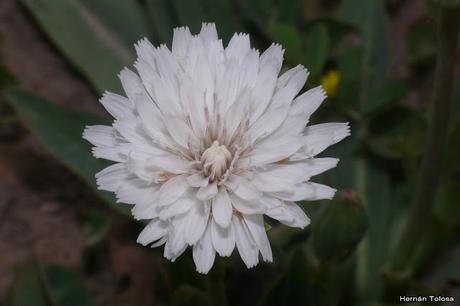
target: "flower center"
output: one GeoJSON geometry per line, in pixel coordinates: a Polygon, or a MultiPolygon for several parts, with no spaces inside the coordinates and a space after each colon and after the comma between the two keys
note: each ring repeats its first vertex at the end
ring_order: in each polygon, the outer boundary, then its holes
{"type": "Polygon", "coordinates": [[[224,175],[230,164],[232,160],[232,155],[226,147],[225,145],[219,145],[219,141],[214,141],[211,146],[204,151],[201,157],[201,161],[203,169],[205,176],[209,176],[211,180],[218,178],[224,175]]]}

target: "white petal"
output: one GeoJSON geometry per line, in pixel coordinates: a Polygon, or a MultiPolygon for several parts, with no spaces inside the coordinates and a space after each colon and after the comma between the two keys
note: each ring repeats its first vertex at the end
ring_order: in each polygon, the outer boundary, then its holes
{"type": "Polygon", "coordinates": [[[236,244],[239,253],[243,261],[246,265],[249,268],[253,267],[258,264],[258,254],[259,252],[257,247],[251,237],[246,225],[239,217],[233,217],[232,228],[234,232],[236,244]]]}
{"type": "Polygon", "coordinates": [[[160,219],[165,220],[166,220],[174,216],[182,214],[187,212],[197,203],[188,195],[186,195],[181,198],[175,202],[162,208],[159,214],[160,219]]]}
{"type": "Polygon", "coordinates": [[[233,58],[242,60],[250,50],[250,44],[249,35],[245,34],[237,33],[235,33],[231,39],[225,51],[226,56],[228,59],[233,58]]]}
{"type": "Polygon", "coordinates": [[[126,161],[126,156],[124,156],[116,149],[118,148],[110,147],[93,147],[92,149],[92,153],[95,158],[101,158],[117,162],[122,162],[126,161]]]}
{"type": "Polygon", "coordinates": [[[134,101],[135,97],[139,94],[143,92],[145,90],[143,84],[142,86],[142,82],[137,74],[127,68],[125,68],[120,72],[119,77],[120,79],[124,90],[128,98],[132,101],[134,101]]]}
{"type": "Polygon", "coordinates": [[[299,92],[302,88],[307,80],[308,74],[307,70],[303,66],[299,65],[284,73],[278,80],[277,87],[278,88],[273,97],[271,103],[269,107],[272,109],[279,107],[283,105],[290,105],[295,97],[299,92]]]}
{"type": "Polygon", "coordinates": [[[203,236],[197,244],[193,248],[193,258],[196,266],[197,272],[204,274],[208,273],[212,266],[214,262],[215,258],[215,251],[212,244],[211,237],[211,232],[210,225],[208,225],[206,230],[203,236]]]}
{"type": "Polygon", "coordinates": [[[175,155],[172,154],[168,155],[156,156],[149,159],[148,162],[151,165],[164,170],[164,171],[175,174],[183,174],[188,173],[191,166],[192,166],[192,162],[183,159],[177,158],[175,155]]]}
{"type": "Polygon", "coordinates": [[[109,92],[105,92],[100,100],[100,102],[109,113],[116,119],[121,118],[125,116],[131,116],[135,115],[133,111],[134,107],[131,101],[124,97],[114,93],[109,92]]]}
{"type": "Polygon", "coordinates": [[[225,228],[217,224],[214,218],[214,221],[210,221],[211,223],[211,231],[212,241],[214,248],[220,256],[230,256],[235,248],[235,240],[234,233],[233,229],[229,226],[225,228]]]}
{"type": "Polygon", "coordinates": [[[157,196],[159,186],[150,184],[140,179],[133,177],[120,182],[119,188],[115,191],[117,198],[118,202],[120,202],[128,204],[149,205],[154,201],[157,196]]]}
{"type": "Polygon", "coordinates": [[[172,44],[172,52],[175,56],[182,57],[186,56],[186,55],[189,45],[190,40],[192,36],[188,27],[180,27],[174,29],[172,44]]]}
{"type": "Polygon", "coordinates": [[[218,192],[217,185],[215,182],[204,187],[200,187],[196,195],[197,198],[204,201],[212,199],[218,192]]]}
{"type": "Polygon", "coordinates": [[[123,117],[122,119],[118,119],[114,121],[113,126],[119,133],[121,135],[125,138],[126,141],[136,144],[141,147],[145,147],[147,151],[152,145],[153,147],[153,143],[143,127],[140,121],[135,121],[131,118],[127,117],[123,117]]]}
{"type": "Polygon", "coordinates": [[[230,198],[225,188],[220,187],[218,194],[217,194],[212,201],[212,212],[214,221],[222,227],[227,228],[230,224],[233,213],[233,210],[230,198]]]}
{"type": "Polygon", "coordinates": [[[96,146],[104,146],[111,147],[116,146],[118,142],[115,137],[116,136],[116,132],[114,128],[110,126],[100,125],[93,126],[87,126],[83,133],[83,138],[87,140],[96,146]]]}
{"type": "Polygon", "coordinates": [[[261,114],[265,111],[272,97],[275,87],[278,75],[282,65],[284,51],[279,44],[272,44],[260,57],[259,72],[256,83],[252,93],[253,100],[257,102],[252,111],[250,121],[252,123],[259,118],[261,114]]]}
{"type": "Polygon", "coordinates": [[[158,219],[154,219],[149,222],[149,223],[143,230],[140,234],[137,239],[137,242],[145,246],[163,237],[163,236],[167,234],[167,231],[168,223],[160,220],[158,219]]]}
{"type": "Polygon", "coordinates": [[[272,193],[278,198],[284,200],[290,201],[294,201],[309,200],[310,201],[326,199],[332,199],[336,191],[336,190],[328,186],[315,183],[309,182],[307,183],[302,183],[295,186],[292,190],[293,192],[286,193],[284,192],[280,192],[272,193]]]}
{"type": "Polygon", "coordinates": [[[273,260],[272,253],[270,245],[265,229],[263,217],[262,215],[245,215],[244,220],[254,240],[258,246],[263,258],[267,262],[272,262],[273,260]]]}
{"type": "MultiPolygon", "coordinates": [[[[170,230],[169,233],[167,241],[164,248],[164,257],[171,260],[173,262],[184,252],[187,247],[187,243],[186,243],[183,235],[179,233],[177,233],[175,228],[174,230],[170,230]]],[[[182,224],[178,224],[179,227],[182,224]]],[[[179,231],[180,233],[180,229],[176,230],[179,231]]]]}
{"type": "Polygon", "coordinates": [[[327,123],[323,124],[319,124],[307,127],[304,132],[305,136],[304,143],[304,147],[302,151],[303,156],[314,156],[318,154],[331,145],[336,143],[340,141],[346,137],[350,135],[350,131],[348,123],[327,123]]]}
{"type": "Polygon", "coordinates": [[[203,23],[202,26],[201,30],[199,34],[200,39],[202,40],[204,45],[206,46],[213,42],[214,41],[218,40],[218,37],[216,27],[214,23],[203,23]]]}
{"type": "Polygon", "coordinates": [[[158,205],[163,206],[168,205],[176,201],[186,192],[189,187],[186,181],[185,176],[179,175],[170,179],[163,184],[160,189],[158,196],[158,205]]]}
{"type": "Polygon", "coordinates": [[[264,201],[269,207],[267,210],[266,215],[274,219],[279,221],[284,224],[293,227],[303,228],[310,223],[310,219],[306,215],[304,211],[296,203],[292,202],[285,202],[277,200],[272,198],[273,199],[267,199],[264,201]]]}
{"type": "Polygon", "coordinates": [[[244,163],[248,163],[253,166],[257,166],[280,161],[289,157],[298,151],[301,146],[303,145],[302,140],[298,137],[281,138],[277,138],[271,139],[273,137],[270,137],[256,145],[254,149],[245,157],[241,158],[239,162],[244,163]]]}
{"type": "Polygon", "coordinates": [[[232,194],[230,194],[230,198],[232,203],[232,206],[238,211],[244,214],[263,214],[266,210],[265,206],[260,202],[257,200],[245,200],[238,197],[232,194]]]}
{"type": "Polygon", "coordinates": [[[192,131],[191,127],[187,125],[183,119],[173,116],[164,116],[164,123],[167,129],[173,140],[184,148],[188,148],[188,143],[196,142],[196,138],[192,131]]]}
{"type": "Polygon", "coordinates": [[[209,181],[209,177],[205,177],[202,173],[197,173],[187,177],[187,181],[191,187],[204,187],[208,185],[209,181]]]}
{"type": "Polygon", "coordinates": [[[292,188],[292,184],[288,181],[282,178],[273,175],[269,173],[261,172],[256,172],[252,180],[251,181],[260,191],[265,192],[273,192],[290,190],[292,188]]]}
{"type": "Polygon", "coordinates": [[[126,171],[126,166],[122,163],[117,163],[105,168],[99,172],[95,175],[96,179],[99,189],[113,192],[118,189],[123,182],[133,175],[126,171]]]}
{"type": "Polygon", "coordinates": [[[291,108],[292,114],[304,114],[307,118],[311,116],[317,109],[324,100],[326,98],[326,94],[322,86],[318,86],[307,91],[298,97],[294,100],[291,108]]]}
{"type": "Polygon", "coordinates": [[[186,215],[184,221],[186,230],[185,234],[185,238],[188,244],[191,245],[195,244],[202,236],[208,222],[210,210],[209,203],[197,200],[196,200],[192,208],[186,215]]]}
{"type": "Polygon", "coordinates": [[[225,122],[226,126],[225,127],[227,131],[228,137],[230,139],[240,124],[245,124],[245,119],[248,112],[249,103],[250,99],[250,93],[248,90],[244,90],[236,99],[234,103],[233,103],[225,114],[225,122]]]}
{"type": "Polygon", "coordinates": [[[265,113],[253,124],[247,132],[252,142],[255,142],[258,138],[262,138],[268,136],[278,128],[282,123],[285,119],[287,115],[289,110],[289,106],[282,106],[265,113]]]}
{"type": "Polygon", "coordinates": [[[245,200],[253,200],[259,198],[261,194],[253,184],[246,179],[240,176],[234,175],[230,175],[229,180],[225,181],[225,185],[229,188],[230,192],[245,200]]]}
{"type": "Polygon", "coordinates": [[[319,174],[336,166],[338,162],[338,159],[332,158],[311,158],[296,162],[289,162],[281,164],[273,164],[255,173],[252,182],[256,185],[259,190],[266,192],[270,192],[286,190],[291,190],[294,185],[309,180],[311,176],[319,174]]]}
{"type": "Polygon", "coordinates": [[[147,133],[152,137],[155,142],[160,144],[164,146],[171,146],[171,142],[172,143],[166,133],[167,133],[162,121],[162,116],[159,110],[153,101],[149,98],[145,92],[135,96],[134,101],[144,128],[147,133]]]}

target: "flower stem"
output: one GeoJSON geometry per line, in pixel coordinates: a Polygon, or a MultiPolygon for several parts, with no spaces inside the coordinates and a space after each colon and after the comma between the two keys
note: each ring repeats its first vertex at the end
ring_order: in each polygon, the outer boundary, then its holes
{"type": "Polygon", "coordinates": [[[228,304],[226,293],[225,280],[226,268],[223,260],[217,256],[213,267],[207,276],[207,287],[209,296],[210,304],[212,306],[227,306],[228,304]]]}
{"type": "MultiPolygon", "coordinates": [[[[451,103],[451,96],[453,80],[453,73],[460,17],[459,10],[455,10],[442,8],[441,13],[439,33],[439,45],[437,57],[437,63],[434,82],[434,89],[432,101],[432,109],[428,133],[428,139],[422,163],[420,176],[416,187],[412,205],[409,212],[408,220],[391,261],[389,267],[392,272],[401,272],[407,265],[420,238],[424,235],[423,231],[427,222],[431,217],[433,204],[435,197],[440,174],[444,148],[447,138],[449,114],[451,103]]],[[[408,276],[413,272],[406,269],[405,276],[408,276]]]]}

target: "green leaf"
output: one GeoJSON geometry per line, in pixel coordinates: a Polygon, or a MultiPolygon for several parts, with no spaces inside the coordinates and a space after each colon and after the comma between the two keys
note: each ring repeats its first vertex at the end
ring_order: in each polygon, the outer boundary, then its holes
{"type": "Polygon", "coordinates": [[[291,25],[278,23],[274,23],[270,26],[269,31],[270,35],[273,41],[281,44],[285,48],[286,52],[286,58],[292,63],[297,63],[302,62],[303,53],[302,46],[302,41],[301,36],[297,29],[291,25]]]}
{"type": "Polygon", "coordinates": [[[85,244],[88,248],[97,244],[105,237],[109,230],[112,222],[111,217],[106,214],[107,213],[91,210],[85,215],[83,222],[83,232],[85,239],[85,244]]]}
{"type": "Polygon", "coordinates": [[[407,44],[408,55],[411,65],[417,67],[423,67],[426,63],[430,67],[434,67],[435,61],[436,52],[437,44],[437,37],[436,28],[430,23],[423,19],[422,19],[413,24],[412,24],[407,35],[406,46],[407,44]]]}
{"type": "Polygon", "coordinates": [[[248,1],[241,1],[241,11],[244,17],[255,25],[261,33],[266,33],[267,29],[272,17],[273,12],[272,8],[274,5],[274,0],[252,0],[248,1]]]}
{"type": "Polygon", "coordinates": [[[310,281],[309,278],[309,271],[307,265],[307,257],[302,248],[298,247],[293,253],[290,258],[286,269],[283,273],[274,283],[265,294],[258,305],[265,306],[277,306],[300,305],[309,305],[309,293],[308,286],[310,281]]]}
{"type": "Polygon", "coordinates": [[[345,259],[354,252],[358,244],[364,236],[367,226],[366,214],[362,206],[357,199],[344,193],[336,196],[332,201],[323,204],[321,209],[316,216],[312,225],[312,244],[316,254],[321,260],[332,261],[341,261],[345,259]]]}
{"type": "Polygon", "coordinates": [[[341,54],[337,57],[337,68],[341,78],[338,88],[336,98],[340,107],[347,110],[350,109],[359,109],[359,96],[356,94],[359,92],[361,84],[360,80],[361,76],[360,67],[362,63],[363,49],[360,47],[348,48],[341,54]]]}
{"type": "Polygon", "coordinates": [[[200,30],[202,22],[206,20],[204,13],[203,2],[197,0],[193,1],[189,0],[174,0],[173,2],[175,7],[177,16],[178,16],[180,25],[189,27],[192,33],[196,33],[200,30]]]}
{"type": "Polygon", "coordinates": [[[83,284],[83,280],[77,272],[71,269],[56,265],[49,264],[44,266],[43,271],[45,285],[50,297],[56,305],[63,306],[95,306],[97,305],[94,299],[89,294],[83,284]]]}
{"type": "Polygon", "coordinates": [[[400,100],[408,94],[409,90],[403,83],[397,80],[393,79],[387,79],[382,85],[369,99],[373,102],[365,105],[363,111],[367,113],[374,111],[388,103],[400,100]]]}
{"type": "MultiPolygon", "coordinates": [[[[369,125],[369,134],[366,139],[366,143],[374,154],[387,159],[401,159],[405,162],[408,162],[407,157],[416,158],[422,153],[424,146],[426,135],[427,123],[425,117],[420,113],[408,107],[397,105],[393,105],[380,109],[368,117],[369,125]]],[[[417,160],[409,162],[418,162],[417,160]]]]}
{"type": "Polygon", "coordinates": [[[132,0],[79,0],[98,18],[103,22],[105,26],[118,36],[123,43],[130,48],[135,43],[143,37],[147,37],[151,38],[152,34],[143,11],[138,1],[132,0]]]}
{"type": "Polygon", "coordinates": [[[452,129],[449,135],[447,144],[446,148],[449,148],[445,152],[445,166],[446,172],[450,173],[454,173],[456,171],[460,170],[460,162],[459,158],[460,154],[460,116],[456,121],[452,122],[452,129]]]}
{"type": "Polygon", "coordinates": [[[304,8],[304,1],[300,0],[292,0],[290,1],[280,1],[278,7],[278,14],[277,19],[281,22],[288,24],[295,25],[293,26],[298,26],[302,25],[303,20],[304,8]]]}
{"type": "Polygon", "coordinates": [[[30,93],[18,90],[11,90],[6,92],[5,96],[7,101],[14,109],[19,116],[30,130],[46,148],[58,158],[71,170],[82,178],[96,193],[99,197],[117,211],[125,215],[129,215],[129,210],[128,206],[116,203],[113,195],[107,192],[98,191],[94,177],[95,173],[102,169],[107,164],[95,158],[91,154],[91,145],[82,139],[82,133],[86,125],[102,124],[106,123],[104,119],[91,113],[67,109],[50,103],[30,93]]]}
{"type": "Polygon", "coordinates": [[[0,65],[0,89],[1,89],[8,86],[16,84],[17,82],[16,78],[12,75],[10,71],[4,66],[0,65]]]}
{"type": "Polygon", "coordinates": [[[239,32],[243,32],[243,28],[240,21],[238,19],[230,1],[231,0],[203,0],[205,5],[206,15],[208,18],[207,22],[215,22],[216,24],[219,35],[223,40],[224,43],[227,43],[233,35],[235,33],[239,32]]]}
{"type": "Polygon", "coordinates": [[[356,32],[356,27],[348,22],[339,19],[326,16],[324,17],[320,17],[308,20],[306,27],[308,28],[320,25],[324,26],[327,30],[330,42],[330,49],[334,50],[337,45],[341,42],[342,38],[351,33],[356,32]]]}
{"type": "Polygon", "coordinates": [[[171,288],[177,288],[180,286],[185,285],[193,287],[202,290],[203,292],[206,290],[205,277],[203,275],[196,273],[196,268],[191,256],[181,256],[173,263],[168,263],[167,267],[168,267],[171,285],[171,288]]]}
{"type": "Polygon", "coordinates": [[[173,293],[171,306],[205,306],[209,305],[206,293],[200,290],[195,288],[188,285],[180,285],[173,293]]]}
{"type": "Polygon", "coordinates": [[[306,66],[309,70],[313,79],[317,79],[321,73],[326,62],[329,52],[329,37],[326,29],[322,24],[317,24],[309,29],[306,39],[306,66]]]}
{"type": "Polygon", "coordinates": [[[390,200],[390,188],[388,175],[383,171],[363,159],[366,166],[358,176],[359,183],[363,189],[362,196],[363,201],[369,221],[366,236],[363,240],[358,249],[357,276],[357,289],[360,295],[360,300],[370,301],[374,301],[379,297],[381,288],[381,269],[387,258],[388,253],[391,229],[391,212],[392,206],[390,200]]]}
{"type": "Polygon", "coordinates": [[[156,32],[159,37],[161,42],[171,46],[173,34],[173,28],[177,26],[174,15],[174,9],[170,0],[147,0],[147,8],[151,17],[153,23],[155,27],[156,32]]]}
{"type": "Polygon", "coordinates": [[[447,8],[453,8],[451,9],[460,8],[460,0],[431,0],[435,3],[447,8]]]}
{"type": "Polygon", "coordinates": [[[22,267],[20,269],[10,295],[8,306],[97,306],[96,302],[88,293],[79,274],[75,271],[71,269],[55,265],[46,265],[42,266],[34,260],[31,260],[22,267]]]}
{"type": "MultiPolygon", "coordinates": [[[[119,92],[122,91],[116,74],[125,66],[131,64],[133,57],[130,46],[124,45],[124,41],[100,20],[97,15],[86,7],[78,0],[20,0],[55,45],[70,61],[92,84],[100,92],[107,90],[119,92]]],[[[124,20],[119,21],[125,27],[124,20]]]]}
{"type": "Polygon", "coordinates": [[[43,288],[40,277],[39,273],[39,269],[35,261],[30,261],[19,269],[14,283],[9,294],[9,300],[7,306],[28,306],[32,305],[37,306],[50,306],[52,305],[46,296],[43,292],[43,288]]]}
{"type": "Polygon", "coordinates": [[[345,0],[342,9],[342,19],[356,26],[361,32],[363,43],[363,54],[361,58],[361,64],[354,68],[360,71],[361,88],[359,91],[361,95],[360,100],[360,110],[372,108],[374,102],[370,98],[374,92],[380,89],[387,77],[390,69],[391,58],[389,52],[388,21],[383,0],[370,1],[364,0],[345,0]]]}

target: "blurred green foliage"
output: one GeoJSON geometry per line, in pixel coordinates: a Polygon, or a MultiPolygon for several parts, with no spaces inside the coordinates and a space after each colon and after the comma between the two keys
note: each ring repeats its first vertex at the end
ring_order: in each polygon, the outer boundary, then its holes
{"type": "MultiPolygon", "coordinates": [[[[276,258],[272,273],[267,272],[262,284],[254,284],[267,289],[257,300],[258,305],[375,305],[384,299],[396,305],[395,296],[386,296],[385,283],[389,280],[406,294],[420,292],[421,285],[416,279],[402,280],[392,275],[384,275],[385,265],[407,217],[409,197],[417,177],[428,124],[425,112],[402,103],[414,87],[391,76],[392,56],[389,43],[390,34],[385,0],[342,0],[336,15],[307,18],[305,13],[307,1],[248,0],[244,1],[218,0],[143,0],[20,0],[23,5],[57,48],[98,93],[108,90],[121,92],[117,74],[124,66],[133,64],[133,44],[142,37],[147,37],[156,43],[171,43],[173,27],[187,25],[193,33],[198,31],[202,22],[214,22],[226,43],[234,32],[250,32],[255,47],[265,48],[273,41],[284,45],[287,66],[303,64],[311,71],[309,86],[319,84],[322,74],[331,70],[340,74],[336,97],[331,97],[314,120],[325,118],[351,122],[353,136],[324,153],[341,159],[340,166],[319,178],[346,192],[347,196],[325,203],[309,203],[304,205],[315,222],[305,232],[272,224],[268,232],[276,258]]],[[[85,125],[105,123],[105,119],[82,111],[65,109],[29,93],[18,90],[7,90],[4,95],[19,117],[43,145],[47,148],[71,170],[80,176],[97,195],[118,213],[128,214],[128,207],[116,204],[112,195],[97,190],[93,175],[105,165],[90,156],[90,146],[80,138],[85,125]]],[[[452,115],[454,119],[450,133],[441,186],[432,218],[427,221],[431,235],[423,238],[413,262],[418,268],[415,277],[428,272],[428,264],[441,249],[450,252],[460,243],[455,236],[460,228],[459,210],[460,132],[459,102],[460,83],[457,77],[454,96],[457,102],[452,115]]],[[[95,305],[84,289],[76,272],[31,261],[20,269],[7,305],[95,305]]],[[[190,257],[183,256],[162,271],[162,280],[171,305],[209,305],[209,289],[203,277],[196,274],[190,257]]],[[[436,30],[431,22],[413,24],[407,38],[408,58],[415,71],[433,61],[436,50],[436,30]]],[[[88,246],[95,245],[104,239],[110,225],[110,217],[95,213],[89,215],[84,226],[88,246]]],[[[444,272],[446,279],[459,281],[459,262],[453,262],[452,267],[444,272]]],[[[244,274],[229,261],[228,268],[233,280],[244,274]]],[[[0,83],[11,78],[0,66],[0,83]]],[[[456,6],[458,1],[442,1],[445,5],[456,6]]]]}

